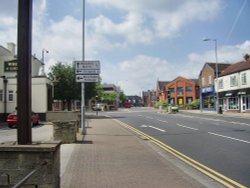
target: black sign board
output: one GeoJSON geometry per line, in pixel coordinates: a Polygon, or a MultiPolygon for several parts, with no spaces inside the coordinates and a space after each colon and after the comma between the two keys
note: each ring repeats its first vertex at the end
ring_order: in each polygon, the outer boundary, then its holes
{"type": "Polygon", "coordinates": [[[16,72],[18,69],[18,65],[16,60],[14,61],[10,61],[4,62],[4,71],[7,72],[16,72]]]}

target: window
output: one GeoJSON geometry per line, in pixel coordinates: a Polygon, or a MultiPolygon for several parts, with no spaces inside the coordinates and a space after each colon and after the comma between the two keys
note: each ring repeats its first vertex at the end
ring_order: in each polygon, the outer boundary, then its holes
{"type": "Polygon", "coordinates": [[[3,90],[0,90],[0,101],[3,101],[3,90]]]}
{"type": "Polygon", "coordinates": [[[191,97],[186,97],[186,103],[188,104],[192,102],[193,100],[193,98],[191,97]]]}
{"type": "Polygon", "coordinates": [[[179,96],[182,96],[183,94],[183,87],[177,87],[177,92],[179,96]]]}
{"type": "Polygon", "coordinates": [[[223,79],[219,79],[218,82],[218,87],[219,89],[223,89],[224,85],[223,87],[223,79]]]}
{"type": "Polygon", "coordinates": [[[239,109],[238,98],[239,97],[231,97],[233,98],[228,98],[229,108],[228,106],[229,110],[238,110],[239,109]]]}
{"type": "Polygon", "coordinates": [[[174,92],[174,88],[169,88],[169,92],[170,94],[174,92]]]}
{"type": "Polygon", "coordinates": [[[246,73],[242,73],[241,76],[241,83],[242,85],[246,85],[247,83],[246,73]]]}
{"type": "Polygon", "coordinates": [[[186,92],[192,92],[192,86],[186,86],[186,92]]]}
{"type": "Polygon", "coordinates": [[[234,76],[231,76],[230,79],[230,85],[231,87],[239,85],[238,84],[236,78],[235,74],[234,76]]]}
{"type": "Polygon", "coordinates": [[[212,78],[211,74],[208,78],[208,84],[211,85],[212,85],[212,78]]]}
{"type": "Polygon", "coordinates": [[[202,77],[202,85],[204,88],[205,84],[205,79],[206,78],[202,77]]]}
{"type": "Polygon", "coordinates": [[[9,90],[8,93],[8,100],[9,102],[13,102],[14,100],[14,92],[11,90],[9,90]]]}

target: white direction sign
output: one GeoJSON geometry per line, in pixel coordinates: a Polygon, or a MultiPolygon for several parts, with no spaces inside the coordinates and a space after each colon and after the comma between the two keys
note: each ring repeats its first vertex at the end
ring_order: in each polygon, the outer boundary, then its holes
{"type": "Polygon", "coordinates": [[[76,82],[98,82],[99,80],[99,75],[76,75],[76,82]]]}
{"type": "Polygon", "coordinates": [[[100,61],[73,61],[75,62],[75,66],[76,70],[89,69],[96,69],[100,70],[100,61]]]}
{"type": "Polygon", "coordinates": [[[83,69],[77,70],[76,68],[75,73],[76,74],[81,74],[90,75],[93,74],[91,75],[100,74],[100,69],[83,69]]]}

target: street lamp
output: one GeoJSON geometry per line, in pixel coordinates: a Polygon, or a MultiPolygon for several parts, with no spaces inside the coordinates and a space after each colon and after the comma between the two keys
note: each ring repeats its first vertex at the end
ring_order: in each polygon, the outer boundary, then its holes
{"type": "Polygon", "coordinates": [[[49,53],[49,51],[45,49],[42,49],[42,61],[41,59],[42,63],[42,66],[40,70],[39,71],[39,75],[41,76],[45,76],[46,75],[45,72],[44,65],[45,67],[44,58],[44,53],[49,53]]]}
{"type": "Polygon", "coordinates": [[[217,86],[216,93],[216,110],[218,114],[219,112],[219,100],[218,85],[218,64],[217,49],[217,39],[214,39],[206,38],[202,40],[206,42],[209,41],[214,41],[215,45],[215,60],[216,66],[215,64],[216,70],[216,88],[217,86]]]}

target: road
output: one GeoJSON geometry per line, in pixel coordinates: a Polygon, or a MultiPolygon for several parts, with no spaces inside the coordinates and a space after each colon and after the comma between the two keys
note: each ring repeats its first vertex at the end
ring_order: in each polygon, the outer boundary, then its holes
{"type": "MultiPolygon", "coordinates": [[[[52,140],[53,129],[52,125],[45,125],[41,123],[39,124],[41,125],[34,126],[32,129],[32,141],[35,142],[40,142],[52,140]]],[[[7,124],[5,123],[0,123],[0,143],[12,141],[17,141],[17,129],[12,129],[8,128],[7,124]]]]}
{"type": "Polygon", "coordinates": [[[198,162],[212,169],[237,182],[245,186],[250,187],[250,119],[244,118],[229,117],[214,115],[208,115],[184,113],[181,112],[174,114],[159,113],[154,110],[143,110],[139,108],[135,109],[133,109],[122,111],[124,112],[109,113],[109,115],[147,134],[171,147],[198,162]]]}

